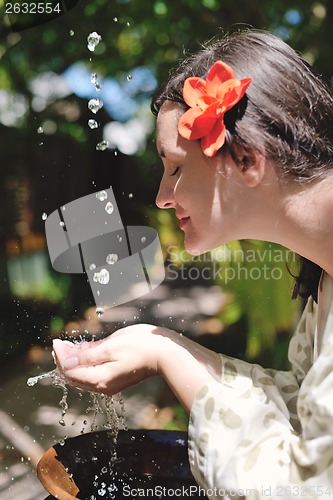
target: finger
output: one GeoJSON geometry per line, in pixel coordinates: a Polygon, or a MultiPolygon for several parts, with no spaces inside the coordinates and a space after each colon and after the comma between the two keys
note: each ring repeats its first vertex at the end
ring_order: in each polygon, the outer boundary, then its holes
{"type": "Polygon", "coordinates": [[[74,349],[67,346],[63,346],[60,342],[55,343],[54,348],[55,354],[58,362],[64,371],[72,369],[78,366],[90,366],[102,364],[110,360],[110,350],[106,347],[104,342],[97,343],[93,342],[86,343],[84,348],[74,349]]]}
{"type": "Polygon", "coordinates": [[[84,389],[85,390],[95,391],[98,387],[101,391],[103,388],[101,382],[106,375],[106,369],[105,365],[98,365],[96,366],[78,366],[72,369],[67,370],[65,374],[66,379],[70,385],[74,385],[75,387],[84,389]]]}
{"type": "Polygon", "coordinates": [[[54,339],[53,342],[53,354],[52,352],[53,357],[57,362],[62,359],[72,356],[76,353],[78,349],[78,345],[68,341],[63,341],[59,339],[54,339]]]}

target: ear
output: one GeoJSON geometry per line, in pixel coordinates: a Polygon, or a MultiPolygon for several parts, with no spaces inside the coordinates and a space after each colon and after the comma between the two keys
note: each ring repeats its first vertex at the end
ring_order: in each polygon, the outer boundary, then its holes
{"type": "Polygon", "coordinates": [[[238,167],[244,183],[251,188],[258,186],[262,180],[265,174],[267,166],[266,157],[262,154],[257,151],[255,152],[247,153],[241,157],[240,161],[237,162],[238,167]]]}
{"type": "Polygon", "coordinates": [[[229,151],[232,158],[236,164],[237,171],[242,181],[250,188],[258,186],[262,180],[266,172],[267,167],[268,167],[265,155],[258,149],[250,148],[243,145],[233,144],[232,148],[229,151]]]}

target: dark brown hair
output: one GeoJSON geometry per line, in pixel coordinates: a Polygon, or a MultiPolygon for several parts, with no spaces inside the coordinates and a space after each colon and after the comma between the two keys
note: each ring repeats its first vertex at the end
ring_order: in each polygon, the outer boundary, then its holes
{"type": "MultiPolygon", "coordinates": [[[[214,61],[221,60],[232,66],[236,78],[252,77],[252,81],[243,99],[233,108],[225,114],[225,122],[227,130],[226,142],[223,148],[227,147],[236,160],[235,146],[240,147],[245,151],[261,149],[265,154],[277,167],[281,176],[286,179],[292,177],[302,183],[310,182],[333,171],[333,97],[327,85],[319,78],[308,64],[288,45],[280,39],[270,33],[252,30],[246,30],[227,35],[219,40],[209,43],[198,52],[185,59],[171,74],[168,80],[156,92],[152,101],[152,112],[157,115],[163,103],[167,100],[174,101],[187,108],[182,92],[185,79],[191,76],[205,78],[214,61]]],[[[293,296],[316,296],[321,267],[301,257],[301,270],[296,282],[293,296]]]]}

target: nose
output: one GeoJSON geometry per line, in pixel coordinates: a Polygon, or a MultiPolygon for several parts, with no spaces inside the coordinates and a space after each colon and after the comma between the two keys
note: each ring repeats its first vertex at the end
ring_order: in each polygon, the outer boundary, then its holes
{"type": "Polygon", "coordinates": [[[174,184],[172,184],[165,179],[164,175],[161,180],[158,193],[155,202],[158,207],[163,209],[174,208],[176,204],[174,194],[174,184]]]}

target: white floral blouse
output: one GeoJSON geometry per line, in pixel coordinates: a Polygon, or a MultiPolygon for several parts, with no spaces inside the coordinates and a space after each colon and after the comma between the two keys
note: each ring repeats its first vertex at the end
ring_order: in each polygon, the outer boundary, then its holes
{"type": "Polygon", "coordinates": [[[290,343],[289,354],[292,370],[285,372],[267,369],[222,355],[222,380],[204,386],[200,389],[192,406],[189,427],[189,458],[193,475],[210,499],[228,498],[269,499],[287,500],[320,498],[333,500],[333,278],[323,273],[319,287],[318,306],[310,297],[298,327],[290,343]]]}

